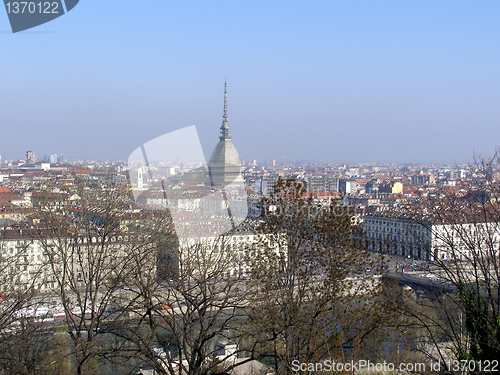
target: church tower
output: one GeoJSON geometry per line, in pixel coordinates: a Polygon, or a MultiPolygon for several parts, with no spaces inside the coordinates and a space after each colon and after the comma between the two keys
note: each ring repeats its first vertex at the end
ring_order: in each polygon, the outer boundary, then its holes
{"type": "Polygon", "coordinates": [[[137,187],[142,190],[144,187],[143,172],[142,167],[140,164],[137,171],[137,187]]]}
{"type": "Polygon", "coordinates": [[[223,121],[220,130],[219,142],[212,153],[209,163],[209,170],[210,184],[215,187],[220,186],[226,186],[232,183],[239,175],[241,171],[241,160],[237,151],[231,140],[230,128],[228,123],[227,104],[227,85],[225,82],[224,93],[224,108],[223,121]]]}

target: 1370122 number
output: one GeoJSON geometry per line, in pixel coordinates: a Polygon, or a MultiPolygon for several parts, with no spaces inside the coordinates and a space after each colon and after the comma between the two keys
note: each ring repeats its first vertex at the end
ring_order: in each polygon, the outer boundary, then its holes
{"type": "Polygon", "coordinates": [[[499,360],[485,360],[481,361],[463,360],[450,360],[446,362],[449,369],[454,372],[459,372],[463,373],[472,372],[478,371],[483,373],[494,372],[498,372],[499,368],[499,360]]]}
{"type": "Polygon", "coordinates": [[[22,13],[38,13],[51,14],[49,13],[58,14],[59,12],[59,3],[57,2],[29,2],[22,1],[20,2],[9,2],[5,3],[6,8],[8,13],[15,13],[13,14],[22,13]]]}

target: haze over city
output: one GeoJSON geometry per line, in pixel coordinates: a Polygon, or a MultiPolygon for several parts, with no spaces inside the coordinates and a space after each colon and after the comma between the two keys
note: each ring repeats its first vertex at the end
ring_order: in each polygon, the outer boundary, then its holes
{"type": "Polygon", "coordinates": [[[500,106],[499,1],[416,1],[190,1],[4,0],[5,13],[0,9],[1,76],[0,88],[0,375],[273,375],[342,373],[347,374],[480,374],[498,371],[500,354],[500,106]]]}
{"type": "Polygon", "coordinates": [[[217,136],[222,117],[224,79],[228,84],[228,112],[234,142],[243,160],[254,160],[392,163],[460,163],[471,160],[474,152],[489,155],[498,146],[499,92],[499,2],[328,2],[198,2],[160,1],[108,2],[84,0],[75,10],[52,22],[14,35],[10,31],[6,13],[0,12],[0,38],[2,47],[0,113],[3,140],[0,150],[3,159],[24,158],[25,150],[32,150],[40,156],[52,153],[64,154],[68,159],[124,159],[139,145],[165,133],[195,124],[207,159],[218,140],[217,136]]]}

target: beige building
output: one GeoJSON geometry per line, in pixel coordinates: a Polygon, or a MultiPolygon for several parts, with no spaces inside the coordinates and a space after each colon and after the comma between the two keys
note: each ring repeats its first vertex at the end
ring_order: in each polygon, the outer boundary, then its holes
{"type": "Polygon", "coordinates": [[[286,253],[287,244],[285,235],[278,236],[271,234],[259,234],[249,231],[243,231],[220,236],[204,236],[187,238],[179,244],[179,272],[186,274],[204,272],[211,273],[215,272],[221,277],[249,277],[251,272],[251,266],[250,262],[258,256],[257,252],[261,252],[266,251],[270,254],[274,254],[279,251],[286,253]]]}
{"type": "Polygon", "coordinates": [[[102,275],[109,271],[109,276],[120,260],[125,258],[127,248],[126,243],[134,237],[130,235],[122,234],[106,237],[104,244],[102,236],[73,236],[69,232],[64,235],[45,229],[6,229],[0,235],[0,295],[10,291],[24,291],[32,289],[42,292],[48,292],[57,289],[55,275],[61,272],[64,266],[74,280],[67,280],[77,284],[83,281],[85,269],[94,266],[99,266],[103,271],[102,275]]]}
{"type": "Polygon", "coordinates": [[[241,162],[238,152],[231,140],[230,127],[228,123],[227,104],[227,90],[225,84],[224,99],[224,110],[223,121],[220,130],[220,139],[212,154],[208,165],[210,182],[211,186],[225,186],[229,185],[239,178],[242,169],[241,162]]]}
{"type": "Polygon", "coordinates": [[[392,187],[392,194],[402,194],[403,192],[403,184],[400,182],[394,182],[393,186],[392,187]]]}
{"type": "Polygon", "coordinates": [[[433,222],[423,223],[409,219],[378,216],[364,216],[364,222],[365,238],[368,249],[372,251],[389,251],[391,255],[397,255],[407,258],[423,260],[465,260],[474,258],[473,252],[481,253],[492,252],[498,257],[498,251],[500,244],[500,226],[495,222],[458,223],[446,224],[433,222]]]}

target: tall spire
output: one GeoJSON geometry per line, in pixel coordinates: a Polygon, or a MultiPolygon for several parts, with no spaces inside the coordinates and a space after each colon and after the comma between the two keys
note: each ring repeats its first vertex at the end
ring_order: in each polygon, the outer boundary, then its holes
{"type": "Polygon", "coordinates": [[[225,80],[224,93],[224,116],[223,114],[224,122],[228,123],[227,122],[228,120],[227,111],[227,83],[225,80]]]}
{"type": "Polygon", "coordinates": [[[223,121],[220,130],[221,130],[220,139],[222,141],[231,139],[230,132],[230,128],[228,123],[227,104],[227,83],[225,80],[224,91],[224,108],[223,121]]]}

